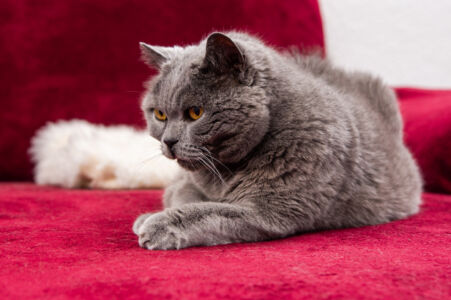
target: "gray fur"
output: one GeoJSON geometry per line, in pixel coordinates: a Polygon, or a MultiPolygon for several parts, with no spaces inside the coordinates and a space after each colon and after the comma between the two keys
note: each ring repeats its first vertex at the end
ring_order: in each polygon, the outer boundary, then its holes
{"type": "Polygon", "coordinates": [[[148,83],[148,91],[142,103],[150,134],[161,141],[164,155],[176,159],[184,169],[177,180],[164,191],[164,211],[141,216],[135,222],[133,230],[139,237],[139,244],[148,249],[178,249],[191,246],[260,241],[280,238],[307,231],[378,224],[404,218],[418,212],[421,199],[422,183],[418,168],[403,142],[401,117],[393,92],[378,79],[363,73],[347,73],[332,66],[327,61],[315,56],[303,56],[295,52],[278,52],[255,38],[243,33],[232,32],[225,34],[214,33],[198,45],[165,49],[164,62],[145,47],[143,56],[151,66],[158,67],[161,72],[148,83]],[[193,106],[204,107],[204,113],[199,120],[187,120],[186,109],[193,106]],[[167,121],[160,121],[155,118],[152,109],[159,109],[167,114],[167,121]],[[179,141],[170,149],[163,141],[179,141]]]}

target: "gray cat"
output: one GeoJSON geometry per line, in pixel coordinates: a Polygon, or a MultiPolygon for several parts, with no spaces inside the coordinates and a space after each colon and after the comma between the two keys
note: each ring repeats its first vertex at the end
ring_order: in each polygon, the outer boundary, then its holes
{"type": "Polygon", "coordinates": [[[178,249],[192,246],[261,241],[281,238],[308,231],[379,224],[406,217],[418,212],[421,200],[422,182],[417,166],[403,142],[401,117],[393,92],[378,79],[363,73],[348,73],[335,68],[317,56],[303,56],[295,52],[278,52],[254,37],[243,33],[231,32],[226,34],[214,33],[198,45],[183,47],[156,47],[141,43],[141,48],[145,62],[159,70],[159,75],[150,80],[142,105],[151,135],[161,141],[163,155],[176,160],[183,170],[176,181],[164,191],[164,211],[141,215],[134,223],[133,230],[139,237],[139,246],[149,249],[178,249]]]}

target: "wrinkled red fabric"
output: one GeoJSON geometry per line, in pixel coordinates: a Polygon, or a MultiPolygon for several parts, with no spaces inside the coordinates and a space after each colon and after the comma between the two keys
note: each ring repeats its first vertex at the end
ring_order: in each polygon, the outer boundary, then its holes
{"type": "Polygon", "coordinates": [[[145,127],[139,108],[139,102],[143,83],[152,72],[140,60],[139,41],[166,46],[177,44],[185,45],[198,42],[209,33],[215,30],[245,30],[258,35],[264,40],[277,47],[297,46],[301,48],[323,47],[323,34],[317,0],[298,1],[294,0],[214,0],[167,1],[145,0],[134,1],[80,0],[57,1],[1,0],[0,6],[0,180],[31,180],[32,167],[27,155],[30,139],[36,130],[48,121],[78,118],[98,123],[109,124],[119,123],[145,127]]]}
{"type": "Polygon", "coordinates": [[[420,166],[425,182],[425,188],[429,191],[445,193],[451,194],[451,90],[439,90],[435,91],[409,88],[398,88],[396,91],[399,98],[401,111],[404,118],[405,125],[404,129],[405,135],[405,140],[420,166]]]}
{"type": "Polygon", "coordinates": [[[192,248],[175,251],[150,251],[139,248],[136,237],[130,229],[137,214],[144,212],[159,209],[161,192],[140,190],[124,191],[68,190],[24,184],[1,184],[0,192],[0,299],[35,299],[39,298],[80,299],[294,299],[450,299],[451,291],[451,196],[424,193],[424,204],[420,213],[408,219],[377,226],[309,233],[275,241],[192,248]]]}

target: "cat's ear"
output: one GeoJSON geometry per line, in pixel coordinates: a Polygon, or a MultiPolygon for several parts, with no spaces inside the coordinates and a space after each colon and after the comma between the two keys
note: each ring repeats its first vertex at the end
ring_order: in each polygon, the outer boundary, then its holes
{"type": "Polygon", "coordinates": [[[162,65],[170,59],[174,50],[170,47],[155,46],[151,46],[145,43],[140,42],[141,56],[142,60],[148,65],[153,68],[160,69],[162,65]]]}
{"type": "Polygon", "coordinates": [[[245,63],[245,58],[242,52],[236,44],[227,36],[221,33],[213,33],[207,38],[206,45],[206,52],[204,60],[201,68],[212,70],[216,73],[222,74],[230,72],[234,72],[243,70],[245,63]]]}

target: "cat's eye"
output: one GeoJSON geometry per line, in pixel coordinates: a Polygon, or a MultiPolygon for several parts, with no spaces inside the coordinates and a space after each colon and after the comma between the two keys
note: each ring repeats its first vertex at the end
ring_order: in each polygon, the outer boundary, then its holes
{"type": "Polygon", "coordinates": [[[167,118],[166,114],[163,112],[157,109],[154,109],[154,114],[157,119],[161,121],[165,121],[167,118]]]}
{"type": "Polygon", "coordinates": [[[188,109],[188,113],[189,117],[193,120],[197,120],[198,119],[202,116],[203,112],[203,108],[202,107],[194,106],[188,109]]]}

